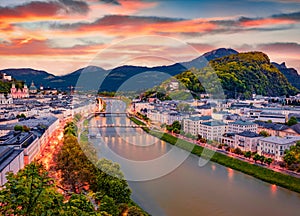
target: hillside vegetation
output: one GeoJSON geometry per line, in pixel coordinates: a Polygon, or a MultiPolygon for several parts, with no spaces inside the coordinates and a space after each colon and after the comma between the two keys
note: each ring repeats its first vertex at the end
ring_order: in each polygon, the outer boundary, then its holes
{"type": "MultiPolygon", "coordinates": [[[[229,98],[250,98],[253,93],[260,95],[270,96],[294,95],[300,91],[292,86],[287,79],[274,65],[270,63],[270,60],[267,55],[261,52],[249,52],[247,53],[240,53],[227,56],[210,61],[210,68],[208,67],[201,69],[191,69],[175,76],[186,88],[195,93],[204,93],[206,82],[203,86],[203,81],[208,81],[209,80],[207,73],[214,70],[218,77],[225,94],[229,98]]],[[[208,94],[210,90],[206,89],[208,94]]],[[[213,82],[217,82],[215,78],[213,82]]],[[[210,86],[215,86],[215,83],[210,86]]]]}

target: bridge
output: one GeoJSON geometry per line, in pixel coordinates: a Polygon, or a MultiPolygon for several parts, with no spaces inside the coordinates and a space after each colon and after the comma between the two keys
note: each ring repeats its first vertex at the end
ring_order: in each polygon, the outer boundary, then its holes
{"type": "Polygon", "coordinates": [[[87,127],[92,128],[107,128],[111,127],[126,128],[145,128],[148,126],[144,125],[132,125],[116,124],[103,124],[99,125],[91,125],[87,127]]]}
{"type": "Polygon", "coordinates": [[[101,117],[101,115],[105,117],[107,115],[117,115],[117,116],[121,115],[125,115],[128,113],[126,112],[97,112],[97,111],[92,114],[96,115],[100,115],[101,117]]]}

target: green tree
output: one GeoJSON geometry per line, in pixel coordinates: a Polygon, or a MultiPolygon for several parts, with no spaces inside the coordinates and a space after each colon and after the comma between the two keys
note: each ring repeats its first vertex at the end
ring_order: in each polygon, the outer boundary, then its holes
{"type": "Polygon", "coordinates": [[[269,165],[270,167],[270,165],[273,161],[273,159],[272,158],[268,158],[264,161],[269,165]]]}
{"type": "Polygon", "coordinates": [[[131,206],[128,210],[128,216],[144,216],[144,215],[143,211],[135,206],[131,206]]]}
{"type": "Polygon", "coordinates": [[[250,159],[252,155],[251,152],[252,151],[247,151],[247,153],[246,151],[244,155],[245,157],[250,159]]]}
{"type": "Polygon", "coordinates": [[[14,128],[15,131],[23,131],[23,126],[21,125],[15,125],[14,128]]]}
{"type": "Polygon", "coordinates": [[[296,117],[293,116],[288,120],[287,125],[290,126],[297,124],[298,122],[296,117]]]}
{"type": "Polygon", "coordinates": [[[237,147],[238,148],[235,148],[233,152],[236,154],[240,155],[244,154],[243,153],[241,149],[237,147]]]}
{"type": "Polygon", "coordinates": [[[58,171],[61,171],[62,183],[70,188],[74,192],[80,192],[83,188],[83,187],[88,185],[93,186],[95,181],[95,177],[96,169],[92,163],[87,157],[83,150],[79,144],[77,138],[71,134],[72,135],[68,134],[64,136],[63,145],[58,153],[55,155],[54,160],[56,163],[55,169],[58,171]]]}
{"type": "Polygon", "coordinates": [[[296,159],[297,160],[293,152],[289,150],[287,150],[283,158],[287,165],[290,166],[295,163],[296,163],[296,159]]]}
{"type": "Polygon", "coordinates": [[[174,121],[172,124],[173,131],[175,128],[179,130],[181,129],[181,125],[179,121],[174,121]]]}
{"type": "Polygon", "coordinates": [[[121,213],[120,210],[113,199],[113,198],[110,197],[106,195],[101,199],[101,203],[100,207],[101,211],[104,211],[112,215],[119,215],[121,213]]]}
{"type": "Polygon", "coordinates": [[[270,136],[270,135],[267,131],[261,130],[263,131],[260,131],[259,135],[266,137],[270,136]]]}
{"type": "Polygon", "coordinates": [[[266,156],[261,155],[259,158],[259,160],[261,163],[262,165],[264,163],[266,158],[264,157],[266,156]]]}
{"type": "Polygon", "coordinates": [[[96,191],[100,192],[107,195],[112,198],[116,203],[117,204],[123,203],[127,203],[130,201],[131,191],[121,171],[120,172],[120,168],[119,164],[113,163],[113,162],[106,159],[102,159],[98,161],[96,165],[98,168],[96,176],[96,184],[97,186],[96,191]]]}
{"type": "Polygon", "coordinates": [[[255,154],[253,158],[253,159],[255,162],[256,164],[256,161],[260,160],[260,155],[259,154],[255,154]]]}
{"type": "Polygon", "coordinates": [[[64,215],[79,215],[86,216],[93,215],[97,215],[93,205],[86,195],[82,194],[72,194],[69,200],[65,204],[63,210],[61,214],[64,215]]]}
{"type": "Polygon", "coordinates": [[[44,168],[41,164],[35,163],[31,163],[22,170],[15,175],[10,172],[7,176],[7,182],[0,192],[0,211],[1,215],[58,215],[61,210],[63,203],[63,196],[56,192],[54,182],[48,175],[44,168]]]}
{"type": "Polygon", "coordinates": [[[18,118],[26,118],[26,115],[23,113],[19,114],[15,117],[18,118]]]}

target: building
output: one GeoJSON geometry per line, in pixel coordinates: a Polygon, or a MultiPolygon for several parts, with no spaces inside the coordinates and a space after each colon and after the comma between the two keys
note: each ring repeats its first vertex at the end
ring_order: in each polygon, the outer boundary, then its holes
{"type": "Polygon", "coordinates": [[[263,155],[267,157],[270,157],[277,161],[282,161],[283,159],[284,154],[285,150],[289,149],[289,148],[297,143],[297,141],[300,141],[300,137],[285,137],[271,136],[265,138],[259,139],[258,147],[257,148],[257,152],[259,155],[263,155]]]}
{"type": "Polygon", "coordinates": [[[236,133],[240,133],[246,131],[250,131],[256,133],[258,129],[258,125],[252,122],[248,121],[238,120],[239,121],[231,122],[228,125],[228,132],[236,133]]]}
{"type": "Polygon", "coordinates": [[[24,152],[24,165],[28,164],[34,160],[34,159],[40,151],[40,143],[38,137],[31,132],[17,132],[19,133],[14,133],[10,136],[6,137],[9,138],[2,143],[1,142],[1,146],[5,146],[12,147],[16,149],[22,149],[24,152]]]}
{"type": "Polygon", "coordinates": [[[19,149],[15,149],[11,147],[4,146],[0,146],[0,186],[2,186],[7,182],[6,175],[7,172],[12,172],[15,174],[21,169],[24,167],[24,161],[23,150],[19,149]]]}
{"type": "Polygon", "coordinates": [[[219,140],[220,137],[227,132],[227,125],[221,121],[210,121],[208,122],[203,122],[203,123],[199,125],[199,135],[208,140],[215,140],[215,141],[219,140]]]}
{"type": "Polygon", "coordinates": [[[216,120],[222,121],[222,120],[226,119],[227,116],[231,114],[230,113],[225,111],[222,111],[218,112],[213,112],[212,114],[212,118],[216,120]]]}
{"type": "Polygon", "coordinates": [[[13,100],[10,94],[6,95],[2,93],[1,95],[0,93],[0,105],[2,105],[13,104],[13,100]]]}
{"type": "Polygon", "coordinates": [[[300,136],[300,133],[299,126],[295,125],[290,127],[286,125],[273,123],[257,122],[256,122],[258,125],[258,133],[262,132],[260,131],[265,131],[271,136],[278,136],[282,137],[291,136],[300,136]]]}
{"type": "Polygon", "coordinates": [[[189,133],[193,135],[197,135],[199,134],[200,126],[201,123],[206,122],[212,120],[212,117],[210,116],[203,116],[199,117],[192,117],[184,119],[183,120],[183,130],[185,133],[189,133]]]}
{"type": "Polygon", "coordinates": [[[36,94],[37,92],[37,87],[35,86],[33,80],[29,88],[29,92],[32,94],[36,94]]]}
{"type": "Polygon", "coordinates": [[[263,137],[256,133],[251,131],[243,131],[243,132],[235,134],[235,137],[234,148],[239,148],[243,151],[247,151],[256,152],[257,150],[257,146],[259,139],[263,138],[263,137]]]}
{"type": "Polygon", "coordinates": [[[272,112],[261,112],[258,118],[259,121],[269,121],[279,123],[286,123],[287,119],[287,115],[285,114],[276,113],[272,112]]]}
{"type": "Polygon", "coordinates": [[[233,133],[228,133],[228,132],[224,134],[220,137],[219,136],[219,141],[220,143],[228,145],[231,148],[235,148],[235,134],[233,133]]]}
{"type": "Polygon", "coordinates": [[[24,84],[24,87],[22,89],[18,88],[16,88],[14,83],[13,82],[11,89],[10,88],[12,98],[14,99],[27,98],[29,97],[29,89],[28,89],[26,84],[24,84]]]}
{"type": "Polygon", "coordinates": [[[4,80],[11,81],[12,80],[12,76],[5,74],[7,73],[2,73],[2,79],[4,80]]]}
{"type": "Polygon", "coordinates": [[[170,82],[168,86],[171,91],[176,90],[180,89],[179,88],[179,82],[174,80],[170,82]]]}

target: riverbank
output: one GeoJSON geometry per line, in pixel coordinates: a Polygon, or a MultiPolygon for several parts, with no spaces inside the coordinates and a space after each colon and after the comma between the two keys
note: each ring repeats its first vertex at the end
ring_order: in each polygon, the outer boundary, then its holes
{"type": "MultiPolygon", "coordinates": [[[[233,169],[244,173],[252,176],[256,178],[272,184],[276,184],[277,185],[296,192],[300,193],[300,179],[295,177],[276,172],[254,164],[250,164],[246,162],[227,156],[217,152],[215,152],[213,156],[210,160],[219,164],[233,169]]],[[[169,134],[157,131],[153,131],[148,128],[143,128],[144,131],[162,140],[185,150],[194,149],[190,152],[200,157],[204,148],[179,138],[173,136],[169,134]]],[[[146,125],[143,122],[131,116],[130,120],[139,125],[146,125]]]]}

